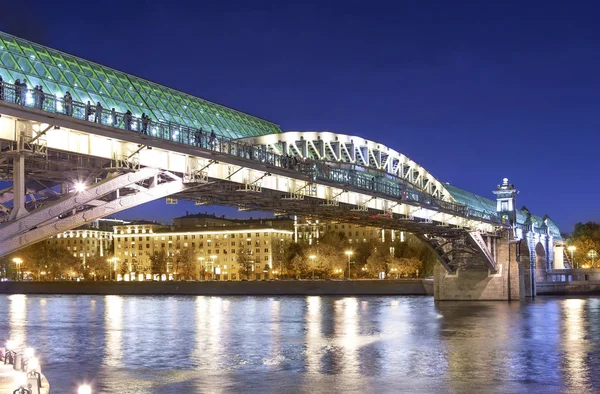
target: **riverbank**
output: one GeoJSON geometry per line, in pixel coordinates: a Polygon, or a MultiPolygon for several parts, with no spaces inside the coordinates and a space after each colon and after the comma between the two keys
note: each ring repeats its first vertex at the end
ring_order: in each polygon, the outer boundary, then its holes
{"type": "Polygon", "coordinates": [[[304,280],[260,281],[205,281],[137,282],[81,282],[69,281],[47,282],[0,282],[0,293],[7,294],[79,294],[112,295],[212,295],[216,296],[237,295],[297,295],[301,296],[312,295],[433,295],[433,281],[429,280],[413,279],[415,280],[356,280],[346,281],[304,280]]]}
{"type": "Polygon", "coordinates": [[[595,294],[600,295],[600,281],[570,281],[568,282],[544,282],[536,284],[537,290],[537,295],[591,295],[595,294]]]}

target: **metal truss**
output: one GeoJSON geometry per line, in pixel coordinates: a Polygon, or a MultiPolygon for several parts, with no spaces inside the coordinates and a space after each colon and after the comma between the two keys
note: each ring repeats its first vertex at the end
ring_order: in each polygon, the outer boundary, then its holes
{"type": "MultiPolygon", "coordinates": [[[[236,206],[240,211],[257,210],[275,211],[279,214],[298,215],[338,221],[357,225],[406,231],[413,233],[432,249],[446,270],[452,272],[472,266],[485,266],[496,272],[497,267],[492,253],[485,244],[482,234],[467,226],[463,227],[449,224],[433,218],[425,219],[410,215],[399,215],[388,209],[382,210],[372,209],[366,203],[359,206],[335,200],[338,204],[324,203],[321,199],[306,195],[302,198],[289,198],[289,195],[279,191],[263,188],[260,194],[248,193],[240,189],[236,183],[225,181],[213,180],[201,189],[188,191],[178,194],[177,198],[197,201],[199,197],[213,204],[236,206]],[[479,237],[483,243],[484,250],[472,238],[479,237]]],[[[497,234],[484,234],[492,240],[497,234]]]]}
{"type": "Polygon", "coordinates": [[[433,233],[415,233],[414,235],[419,239],[434,253],[441,264],[449,273],[453,273],[459,270],[463,270],[469,267],[480,266],[487,267],[491,272],[496,272],[498,267],[492,253],[486,245],[481,236],[478,232],[473,232],[463,231],[453,237],[443,236],[433,233]],[[481,245],[473,239],[479,238],[482,243],[481,245]]]}
{"type": "Polygon", "coordinates": [[[98,183],[79,193],[70,191],[59,200],[37,209],[21,219],[8,222],[1,228],[0,243],[1,247],[0,256],[12,251],[69,229],[77,227],[85,223],[128,208],[183,191],[191,187],[184,184],[182,178],[170,173],[149,168],[144,168],[137,172],[115,176],[98,183]]]}
{"type": "Polygon", "coordinates": [[[492,252],[490,250],[483,237],[481,233],[477,231],[469,232],[470,240],[473,241],[472,243],[477,249],[485,258],[485,262],[488,267],[493,271],[497,271],[497,264],[492,252]]]}
{"type": "Polygon", "coordinates": [[[422,167],[402,154],[380,143],[364,139],[360,137],[328,132],[286,132],[282,134],[273,134],[247,138],[243,140],[252,145],[262,146],[266,151],[278,154],[294,156],[304,159],[311,159],[330,162],[354,164],[384,172],[400,178],[424,192],[436,198],[447,201],[454,202],[450,194],[441,183],[422,167]]]}
{"type": "MultiPolygon", "coordinates": [[[[443,200],[409,186],[407,179],[414,183],[415,179],[406,176],[401,179],[384,173],[371,163],[321,163],[313,160],[281,162],[271,152],[249,158],[227,151],[208,151],[135,134],[109,133],[98,127],[64,122],[58,127],[51,127],[41,119],[27,121],[19,120],[20,127],[32,130],[24,134],[40,140],[47,135],[51,144],[42,154],[20,155],[23,165],[16,166],[14,157],[0,156],[0,176],[6,179],[13,178],[12,190],[0,191],[0,234],[0,255],[68,228],[158,198],[167,197],[173,201],[185,199],[200,205],[230,205],[242,210],[260,210],[342,221],[359,225],[401,230],[454,241],[468,239],[468,231],[490,231],[496,222],[470,214],[458,204],[443,200]],[[85,190],[74,191],[75,182],[86,184],[85,190]],[[370,171],[377,171],[381,182],[377,181],[370,171]],[[21,202],[15,205],[16,196],[22,196],[21,202]],[[22,208],[15,217],[15,206],[22,208]],[[74,146],[68,142],[78,140],[74,146]]],[[[1,129],[0,150],[11,150],[15,143],[9,129],[1,129]]],[[[14,110],[8,117],[36,116],[14,110]]]]}

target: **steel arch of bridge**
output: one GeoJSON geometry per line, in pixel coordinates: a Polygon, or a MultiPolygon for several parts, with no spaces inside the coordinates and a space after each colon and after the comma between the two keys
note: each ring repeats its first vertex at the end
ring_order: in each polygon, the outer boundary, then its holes
{"type": "Polygon", "coordinates": [[[359,166],[379,171],[401,179],[417,189],[433,197],[444,201],[455,202],[451,195],[444,187],[443,183],[439,181],[421,166],[401,153],[382,144],[356,136],[329,132],[287,132],[280,134],[272,134],[242,139],[250,144],[262,146],[266,151],[278,154],[329,162],[338,164],[342,163],[359,166]]]}
{"type": "MultiPolygon", "coordinates": [[[[503,226],[495,213],[480,211],[453,201],[438,188],[439,198],[415,186],[416,175],[408,180],[366,165],[329,161],[300,156],[298,164],[281,154],[267,150],[265,146],[218,136],[210,140],[193,129],[170,123],[153,122],[147,135],[138,128],[124,130],[124,125],[111,122],[102,112],[102,123],[89,120],[84,103],[73,102],[73,113],[64,114],[64,99],[48,96],[44,106],[36,106],[35,101],[16,105],[12,86],[5,84],[4,101],[0,101],[0,150],[7,153],[0,154],[0,171],[6,176],[12,174],[14,184],[21,184],[16,190],[7,191],[0,196],[0,232],[11,233],[0,238],[0,254],[5,254],[43,238],[128,207],[169,195],[174,195],[201,203],[207,201],[217,204],[336,218],[343,221],[360,220],[362,224],[430,234],[428,239],[446,270],[456,270],[458,260],[467,255],[485,257],[476,259],[495,271],[496,263],[481,253],[481,243],[472,235],[482,231],[490,238],[503,226]],[[91,180],[95,191],[92,198],[61,192],[52,197],[51,185],[73,184],[72,173],[91,180]],[[40,181],[36,186],[25,181],[25,172],[30,179],[40,181]],[[435,237],[454,240],[450,243],[437,241],[435,237]],[[108,179],[117,176],[118,181],[109,184],[108,179]],[[139,174],[139,179],[128,175],[132,171],[139,174]],[[85,165],[91,158],[97,165],[85,165]]],[[[421,176],[428,175],[421,169],[421,176]]]]}

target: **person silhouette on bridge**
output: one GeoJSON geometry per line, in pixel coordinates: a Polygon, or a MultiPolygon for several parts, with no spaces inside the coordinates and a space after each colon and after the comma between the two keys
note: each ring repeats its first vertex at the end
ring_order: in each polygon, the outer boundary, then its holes
{"type": "Polygon", "coordinates": [[[65,94],[64,98],[65,110],[65,114],[68,116],[72,116],[73,112],[73,104],[72,97],[69,91],[68,90],[65,94]]]}
{"type": "Polygon", "coordinates": [[[130,110],[127,110],[123,118],[126,130],[131,130],[132,114],[130,110]]]}
{"type": "Polygon", "coordinates": [[[39,108],[40,97],[39,92],[39,87],[40,86],[36,85],[33,90],[34,102],[34,106],[35,108],[39,108]]]}
{"type": "Polygon", "coordinates": [[[38,89],[39,99],[39,109],[43,110],[44,109],[45,97],[46,99],[45,93],[43,90],[43,86],[41,85],[40,84],[38,89]]]}
{"type": "Polygon", "coordinates": [[[96,105],[95,112],[94,122],[101,124],[102,124],[102,116],[103,108],[100,102],[98,101],[96,105]]]}
{"type": "Polygon", "coordinates": [[[20,104],[21,94],[20,96],[21,84],[20,79],[17,79],[14,84],[15,88],[15,104],[20,104]]]}
{"type": "Polygon", "coordinates": [[[116,111],[114,107],[111,110],[111,117],[112,125],[113,127],[117,127],[118,122],[117,117],[116,111]]]}
{"type": "Polygon", "coordinates": [[[89,121],[89,118],[92,114],[92,108],[91,103],[88,99],[85,110],[85,120],[88,121],[89,121]]]}
{"type": "Polygon", "coordinates": [[[215,134],[214,130],[211,130],[210,138],[210,142],[209,143],[211,148],[214,149],[215,142],[216,138],[216,134],[215,134]]]}
{"type": "Polygon", "coordinates": [[[2,76],[0,74],[0,100],[4,100],[4,84],[2,76]]]}
{"type": "Polygon", "coordinates": [[[143,113],[142,116],[142,133],[146,135],[148,135],[148,126],[150,122],[150,120],[149,116],[145,115],[145,113],[143,113]]]}
{"type": "Polygon", "coordinates": [[[194,141],[196,146],[201,147],[202,143],[203,130],[202,129],[195,131],[194,136],[195,141],[194,141]]]}
{"type": "Polygon", "coordinates": [[[27,90],[28,89],[27,85],[27,81],[24,79],[20,86],[21,86],[20,94],[21,96],[21,105],[25,105],[26,104],[26,100],[27,90]]]}

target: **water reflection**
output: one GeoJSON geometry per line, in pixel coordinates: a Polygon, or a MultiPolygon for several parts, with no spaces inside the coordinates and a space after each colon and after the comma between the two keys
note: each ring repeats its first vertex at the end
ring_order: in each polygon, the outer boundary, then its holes
{"type": "Polygon", "coordinates": [[[123,315],[123,296],[105,296],[105,332],[106,340],[104,350],[104,362],[107,367],[119,367],[122,359],[123,315]]]}
{"type": "Polygon", "coordinates": [[[313,374],[317,373],[319,369],[321,349],[322,344],[320,330],[321,332],[321,297],[313,296],[307,298],[306,314],[305,318],[306,336],[305,340],[306,346],[305,356],[306,358],[306,369],[308,373],[313,374]]]}
{"type": "Polygon", "coordinates": [[[23,295],[15,295],[17,294],[8,296],[9,302],[10,339],[14,341],[15,346],[18,348],[26,347],[27,343],[26,329],[27,303],[27,296],[23,295]]]}
{"type": "Polygon", "coordinates": [[[563,370],[565,382],[567,387],[575,389],[582,389],[589,390],[589,376],[590,372],[587,360],[589,348],[589,343],[586,337],[587,331],[587,322],[585,318],[585,312],[586,300],[580,299],[568,299],[563,302],[563,311],[564,317],[561,321],[562,329],[564,333],[562,344],[562,349],[564,353],[564,365],[563,370]]]}
{"type": "Polygon", "coordinates": [[[22,296],[0,296],[0,312],[8,318],[0,322],[1,329],[21,346],[32,345],[44,356],[44,371],[50,377],[55,393],[71,392],[74,383],[84,378],[93,381],[97,392],[139,393],[262,392],[483,392],[490,393],[521,392],[600,391],[600,379],[592,372],[600,367],[600,356],[596,344],[600,342],[600,298],[572,299],[539,298],[533,302],[515,303],[435,303],[427,297],[126,297],[22,296]]]}

